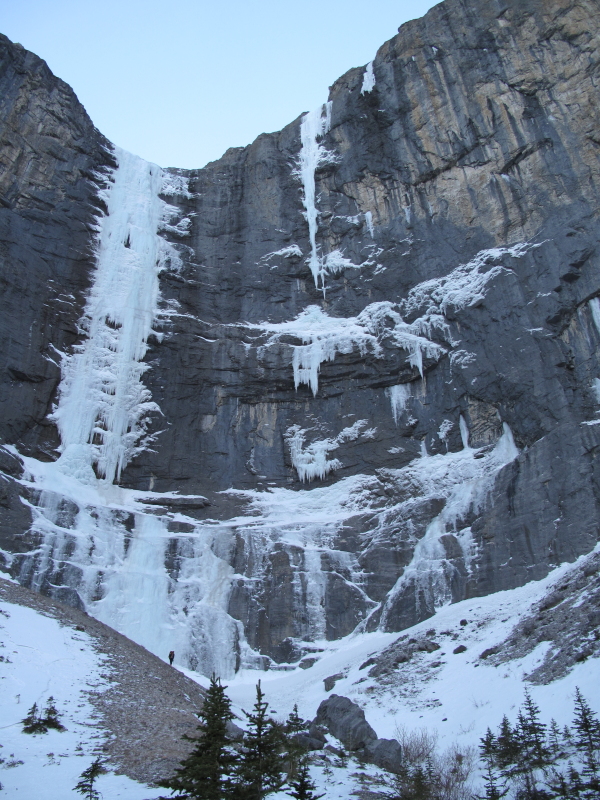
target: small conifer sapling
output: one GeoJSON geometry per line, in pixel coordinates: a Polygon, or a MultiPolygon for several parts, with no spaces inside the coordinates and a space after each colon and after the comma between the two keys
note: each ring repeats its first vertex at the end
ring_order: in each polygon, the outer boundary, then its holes
{"type": "Polygon", "coordinates": [[[105,772],[101,756],[98,756],[87,769],[82,772],[80,776],[80,780],[73,790],[82,795],[86,800],[100,800],[101,795],[94,785],[99,775],[105,772]]]}

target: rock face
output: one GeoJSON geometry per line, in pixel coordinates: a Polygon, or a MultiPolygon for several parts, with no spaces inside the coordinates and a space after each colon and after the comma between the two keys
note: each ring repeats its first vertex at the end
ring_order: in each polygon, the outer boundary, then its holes
{"type": "Polygon", "coordinates": [[[359,706],[346,697],[333,694],[320,704],[313,724],[324,726],[331,734],[337,738],[353,753],[358,754],[366,761],[393,772],[399,771],[402,763],[402,748],[396,740],[380,739],[366,720],[364,713],[359,706]]]}
{"type": "Polygon", "coordinates": [[[2,155],[0,227],[3,291],[2,440],[26,458],[23,475],[11,449],[0,490],[5,568],[26,584],[79,605],[152,649],[153,625],[178,632],[190,666],[227,675],[242,663],[297,662],[321,639],[338,639],[356,628],[402,630],[449,601],[511,588],[544,576],[552,566],[592,550],[598,538],[597,454],[600,443],[600,286],[598,258],[599,117],[596,85],[600,60],[597,3],[571,0],[446,0],[381,47],[370,66],[351,70],[332,86],[328,104],[198,170],[157,172],[110,148],[71,93],[37,58],[2,38],[1,95],[2,155]],[[132,257],[160,275],[139,315],[148,320],[135,345],[121,311],[100,305],[98,283],[108,230],[113,231],[125,272],[132,257]],[[126,213],[141,196],[148,221],[133,228],[126,213]],[[147,177],[149,189],[133,188],[126,171],[147,177]],[[109,453],[119,452],[113,478],[105,469],[109,453]],[[72,431],[80,410],[89,427],[72,431]]]}

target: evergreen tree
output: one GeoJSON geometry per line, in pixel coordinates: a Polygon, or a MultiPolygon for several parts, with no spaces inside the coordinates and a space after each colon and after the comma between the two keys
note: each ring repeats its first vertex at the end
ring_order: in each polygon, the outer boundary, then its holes
{"type": "Polygon", "coordinates": [[[285,747],[287,754],[287,768],[288,780],[297,776],[300,763],[306,753],[306,748],[303,743],[299,740],[300,735],[306,731],[309,723],[299,716],[297,704],[295,704],[284,725],[285,743],[285,747]]]}
{"type": "Polygon", "coordinates": [[[526,759],[532,769],[543,769],[552,763],[552,757],[546,742],[546,726],[540,722],[540,710],[526,689],[524,706],[519,713],[519,724],[517,736],[522,749],[524,748],[526,759]]]}
{"type": "Polygon", "coordinates": [[[58,730],[62,732],[66,730],[65,726],[59,721],[59,714],[54,703],[54,698],[50,696],[45,707],[43,721],[46,727],[58,730]]]}
{"type": "Polygon", "coordinates": [[[99,800],[101,796],[100,792],[94,788],[94,784],[98,776],[104,772],[102,757],[98,756],[87,769],[82,772],[80,776],[80,780],[73,790],[79,793],[87,800],[99,800]]]}
{"type": "Polygon", "coordinates": [[[319,800],[325,796],[324,794],[318,795],[314,793],[316,787],[310,776],[308,760],[305,756],[298,768],[297,776],[293,779],[289,781],[290,791],[287,793],[296,800],[319,800]]]}
{"type": "Polygon", "coordinates": [[[496,772],[497,740],[489,727],[484,738],[482,738],[480,747],[481,757],[485,765],[485,800],[499,800],[507,794],[508,789],[504,787],[499,786],[500,780],[496,772]]]}
{"type": "Polygon", "coordinates": [[[26,716],[22,721],[23,727],[23,732],[30,734],[46,733],[48,729],[40,715],[37,703],[34,703],[29,710],[26,716]]]}
{"type": "Polygon", "coordinates": [[[573,722],[574,736],[574,744],[577,750],[582,754],[584,763],[583,774],[588,782],[588,790],[593,791],[597,790],[600,797],[600,766],[599,762],[600,750],[600,724],[577,686],[575,704],[575,718],[573,722]]]}
{"type": "Polygon", "coordinates": [[[559,727],[555,719],[552,719],[549,728],[549,747],[553,761],[560,759],[566,755],[566,749],[563,741],[563,737],[559,727]]]}
{"type": "Polygon", "coordinates": [[[192,800],[224,800],[238,797],[233,784],[232,774],[238,761],[238,756],[230,745],[227,736],[227,724],[234,716],[230,708],[231,704],[219,679],[213,675],[201,710],[197,715],[200,721],[198,726],[199,736],[191,737],[184,735],[184,739],[194,743],[194,749],[181,763],[172,778],[164,781],[159,785],[178,793],[174,797],[192,800]]]}
{"type": "Polygon", "coordinates": [[[278,790],[284,783],[283,773],[285,769],[286,755],[284,751],[285,735],[282,729],[267,714],[269,704],[265,700],[259,680],[256,689],[256,701],[251,712],[244,712],[248,721],[242,744],[242,755],[236,773],[236,800],[261,800],[269,794],[278,790]]]}
{"type": "Polygon", "coordinates": [[[50,728],[60,731],[65,731],[66,729],[59,720],[59,713],[54,704],[54,699],[51,695],[48,700],[42,716],[36,702],[30,708],[26,717],[22,720],[23,728],[23,732],[31,734],[43,733],[47,733],[50,728]]]}

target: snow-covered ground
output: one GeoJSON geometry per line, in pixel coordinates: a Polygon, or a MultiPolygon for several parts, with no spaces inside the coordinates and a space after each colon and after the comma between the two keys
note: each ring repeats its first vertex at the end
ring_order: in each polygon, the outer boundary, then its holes
{"type": "MultiPolygon", "coordinates": [[[[254,705],[256,680],[260,679],[274,717],[285,718],[297,702],[301,716],[312,720],[321,701],[328,696],[322,680],[332,675],[342,674],[332,690],[357,702],[380,737],[394,738],[399,728],[410,730],[421,728],[438,733],[440,751],[455,743],[476,748],[487,727],[496,728],[506,713],[513,722],[524,697],[523,678],[540,663],[551,643],[541,643],[528,656],[496,665],[479,658],[482,651],[502,643],[518,622],[578,565],[562,565],[545,579],[520,588],[445,606],[433,617],[400,634],[407,640],[424,636],[441,644],[439,650],[415,653],[409,662],[380,677],[369,677],[364,661],[378,655],[400,637],[397,633],[365,633],[352,635],[339,642],[317,642],[319,660],[308,669],[258,671],[245,669],[229,682],[227,691],[240,717],[254,705]],[[467,648],[463,653],[452,652],[459,644],[467,648]]],[[[4,795],[34,800],[60,800],[75,795],[72,791],[80,775],[100,751],[106,732],[99,728],[86,692],[108,686],[106,667],[88,635],[30,609],[4,602],[0,603],[0,759],[0,778],[4,795]],[[34,736],[23,733],[21,721],[33,703],[43,706],[52,695],[67,731],[34,736]]],[[[577,664],[567,676],[548,685],[526,684],[547,723],[553,716],[561,726],[572,721],[574,692],[577,685],[596,711],[600,711],[597,690],[600,679],[600,660],[592,658],[577,664]]],[[[342,766],[335,753],[317,754],[311,772],[319,790],[329,800],[346,800],[361,788],[382,789],[383,772],[370,765],[362,767],[354,759],[342,766]]],[[[160,792],[110,772],[100,777],[97,784],[105,800],[120,798],[143,800],[159,797],[160,792]]],[[[207,686],[207,679],[194,672],[182,670],[199,683],[207,686]]],[[[273,800],[282,800],[287,796],[282,789],[273,800]]]]}
{"type": "MultiPolygon", "coordinates": [[[[548,685],[523,684],[523,678],[542,661],[550,643],[541,643],[527,656],[495,666],[479,657],[485,649],[501,644],[519,621],[576,567],[566,563],[541,581],[532,582],[520,588],[445,606],[432,617],[403,632],[407,639],[427,635],[442,646],[438,651],[416,653],[409,663],[398,667],[396,679],[387,675],[384,680],[368,677],[369,668],[360,668],[368,658],[379,653],[398,638],[400,634],[375,632],[352,635],[341,641],[316,643],[322,650],[319,660],[310,668],[268,672],[242,671],[228,683],[228,692],[238,712],[252,707],[258,677],[275,717],[285,718],[297,702],[301,716],[312,720],[321,701],[332,693],[325,691],[323,681],[326,677],[342,673],[332,692],[349,697],[363,708],[367,720],[381,738],[395,738],[398,729],[425,728],[438,734],[440,751],[454,744],[477,747],[487,728],[497,729],[505,713],[513,723],[523,702],[526,686],[541,710],[542,721],[548,723],[554,717],[561,726],[572,722],[575,687],[579,687],[594,710],[599,713],[600,659],[592,658],[576,665],[567,676],[548,685]],[[456,655],[452,650],[462,644],[468,649],[456,655]]],[[[336,767],[334,757],[329,778],[319,767],[313,768],[313,776],[328,800],[345,800],[360,783],[355,762],[343,769],[336,767]]],[[[192,672],[185,673],[206,686],[206,679],[192,672]]],[[[374,777],[381,772],[369,765],[366,772],[374,777]]]]}
{"type": "MultiPolygon", "coordinates": [[[[23,800],[64,800],[81,796],[73,792],[82,771],[97,757],[106,733],[97,727],[92,706],[86,696],[86,691],[93,688],[97,691],[108,684],[103,674],[102,656],[94,650],[91,639],[86,633],[61,625],[58,621],[23,606],[0,602],[0,760],[0,782],[3,788],[0,797],[14,797],[23,800]],[[23,733],[21,721],[34,703],[43,708],[51,695],[67,731],[33,735],[23,733]]],[[[160,791],[140,784],[124,776],[109,772],[97,778],[97,786],[104,799],[150,800],[159,796],[160,791]]]]}

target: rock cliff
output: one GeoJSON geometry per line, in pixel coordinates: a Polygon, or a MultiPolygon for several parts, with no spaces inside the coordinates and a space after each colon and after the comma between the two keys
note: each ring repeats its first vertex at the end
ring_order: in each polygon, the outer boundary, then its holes
{"type": "Polygon", "coordinates": [[[446,0],[421,19],[405,24],[367,66],[351,70],[334,83],[324,106],[198,170],[161,170],[114,148],[96,131],[69,88],[30,53],[2,38],[0,220],[2,298],[2,478],[0,497],[4,567],[25,584],[91,612],[152,650],[169,635],[192,668],[231,674],[241,663],[258,666],[318,655],[318,640],[341,638],[356,629],[400,630],[432,614],[442,604],[521,585],[594,548],[598,538],[598,448],[600,444],[600,279],[598,247],[600,14],[594,0],[446,0]]]}

